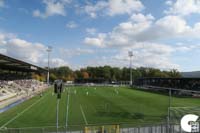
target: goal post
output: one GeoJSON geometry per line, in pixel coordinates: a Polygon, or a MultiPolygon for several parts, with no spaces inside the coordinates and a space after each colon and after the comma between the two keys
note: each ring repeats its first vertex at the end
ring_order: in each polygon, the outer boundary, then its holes
{"type": "Polygon", "coordinates": [[[120,133],[120,129],[119,125],[102,125],[100,126],[86,126],[84,130],[84,133],[120,133]]]}

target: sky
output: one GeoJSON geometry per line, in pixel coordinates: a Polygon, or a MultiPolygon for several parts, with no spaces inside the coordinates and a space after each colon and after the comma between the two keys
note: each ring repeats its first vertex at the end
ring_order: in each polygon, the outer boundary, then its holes
{"type": "Polygon", "coordinates": [[[43,67],[47,66],[47,47],[52,46],[52,52],[50,53],[51,61],[51,67],[68,66],[74,70],[88,66],[101,66],[108,65],[116,67],[129,67],[129,62],[128,51],[132,51],[134,55],[132,59],[133,63],[133,67],[152,67],[164,70],[176,69],[180,71],[196,71],[200,70],[200,63],[199,59],[200,55],[200,0],[112,0],[0,0],[0,53],[43,67]]]}

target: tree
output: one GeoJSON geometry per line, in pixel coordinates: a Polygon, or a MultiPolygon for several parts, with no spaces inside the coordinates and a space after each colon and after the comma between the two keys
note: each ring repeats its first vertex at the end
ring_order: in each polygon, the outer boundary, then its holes
{"type": "Polygon", "coordinates": [[[40,81],[40,76],[37,74],[33,73],[32,76],[32,78],[40,81]]]}
{"type": "Polygon", "coordinates": [[[178,78],[181,77],[181,73],[179,72],[177,71],[179,70],[173,69],[169,72],[169,76],[174,78],[178,78]]]}
{"type": "Polygon", "coordinates": [[[50,81],[52,82],[56,79],[62,79],[64,82],[68,80],[69,78],[70,80],[69,76],[70,78],[72,74],[73,76],[73,72],[69,67],[65,66],[61,66],[63,67],[54,68],[50,69],[50,78],[51,76],[50,81]]]}
{"type": "Polygon", "coordinates": [[[58,78],[57,77],[54,73],[50,73],[49,79],[51,80],[49,81],[54,81],[58,78]]]}
{"type": "Polygon", "coordinates": [[[117,81],[121,80],[122,74],[121,76],[122,72],[121,69],[116,67],[112,68],[111,67],[110,74],[111,72],[111,77],[113,81],[117,81]]]}
{"type": "Polygon", "coordinates": [[[88,72],[84,71],[83,73],[82,71],[83,78],[85,79],[89,78],[89,76],[88,72]]]}
{"type": "MultiPolygon", "coordinates": [[[[125,67],[123,68],[122,68],[107,66],[92,67],[82,68],[83,69],[72,71],[69,67],[65,66],[64,67],[52,68],[50,70],[50,81],[54,81],[56,79],[63,79],[61,80],[66,81],[70,80],[71,81],[75,79],[82,78],[86,79],[89,78],[102,78],[108,81],[121,81],[119,80],[129,81],[130,79],[130,68],[125,67]]],[[[162,71],[159,69],[154,68],[150,68],[140,67],[141,68],[132,69],[132,76],[134,80],[141,77],[181,77],[181,73],[174,69],[173,69],[170,71],[162,71]]],[[[47,76],[43,75],[33,75],[34,78],[40,80],[45,80],[47,76]]]]}
{"type": "Polygon", "coordinates": [[[102,69],[102,77],[107,80],[110,80],[111,78],[111,72],[110,71],[111,67],[109,66],[104,66],[102,69]]]}

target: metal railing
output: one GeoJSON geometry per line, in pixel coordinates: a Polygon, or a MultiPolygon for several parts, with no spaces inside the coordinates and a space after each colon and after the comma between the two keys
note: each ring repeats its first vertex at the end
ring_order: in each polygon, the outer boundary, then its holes
{"type": "MultiPolygon", "coordinates": [[[[44,127],[26,128],[12,128],[0,129],[0,133],[84,133],[84,126],[72,126],[67,128],[65,127],[59,127],[58,129],[55,127],[44,127]]],[[[169,133],[184,133],[186,132],[182,131],[180,125],[170,125],[170,127],[169,129],[167,124],[163,124],[161,125],[150,126],[138,127],[122,127],[125,125],[120,125],[120,133],[169,133]]],[[[91,133],[98,133],[103,131],[91,131],[91,133]]],[[[104,131],[102,132],[105,133],[112,133],[114,132],[104,131]]]]}

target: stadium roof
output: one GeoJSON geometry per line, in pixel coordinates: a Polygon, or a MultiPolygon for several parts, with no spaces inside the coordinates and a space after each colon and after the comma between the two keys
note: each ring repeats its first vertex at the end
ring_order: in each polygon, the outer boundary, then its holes
{"type": "Polygon", "coordinates": [[[46,72],[47,70],[38,66],[32,64],[16,59],[13,58],[2,54],[0,54],[0,69],[13,71],[28,72],[46,72]]]}

